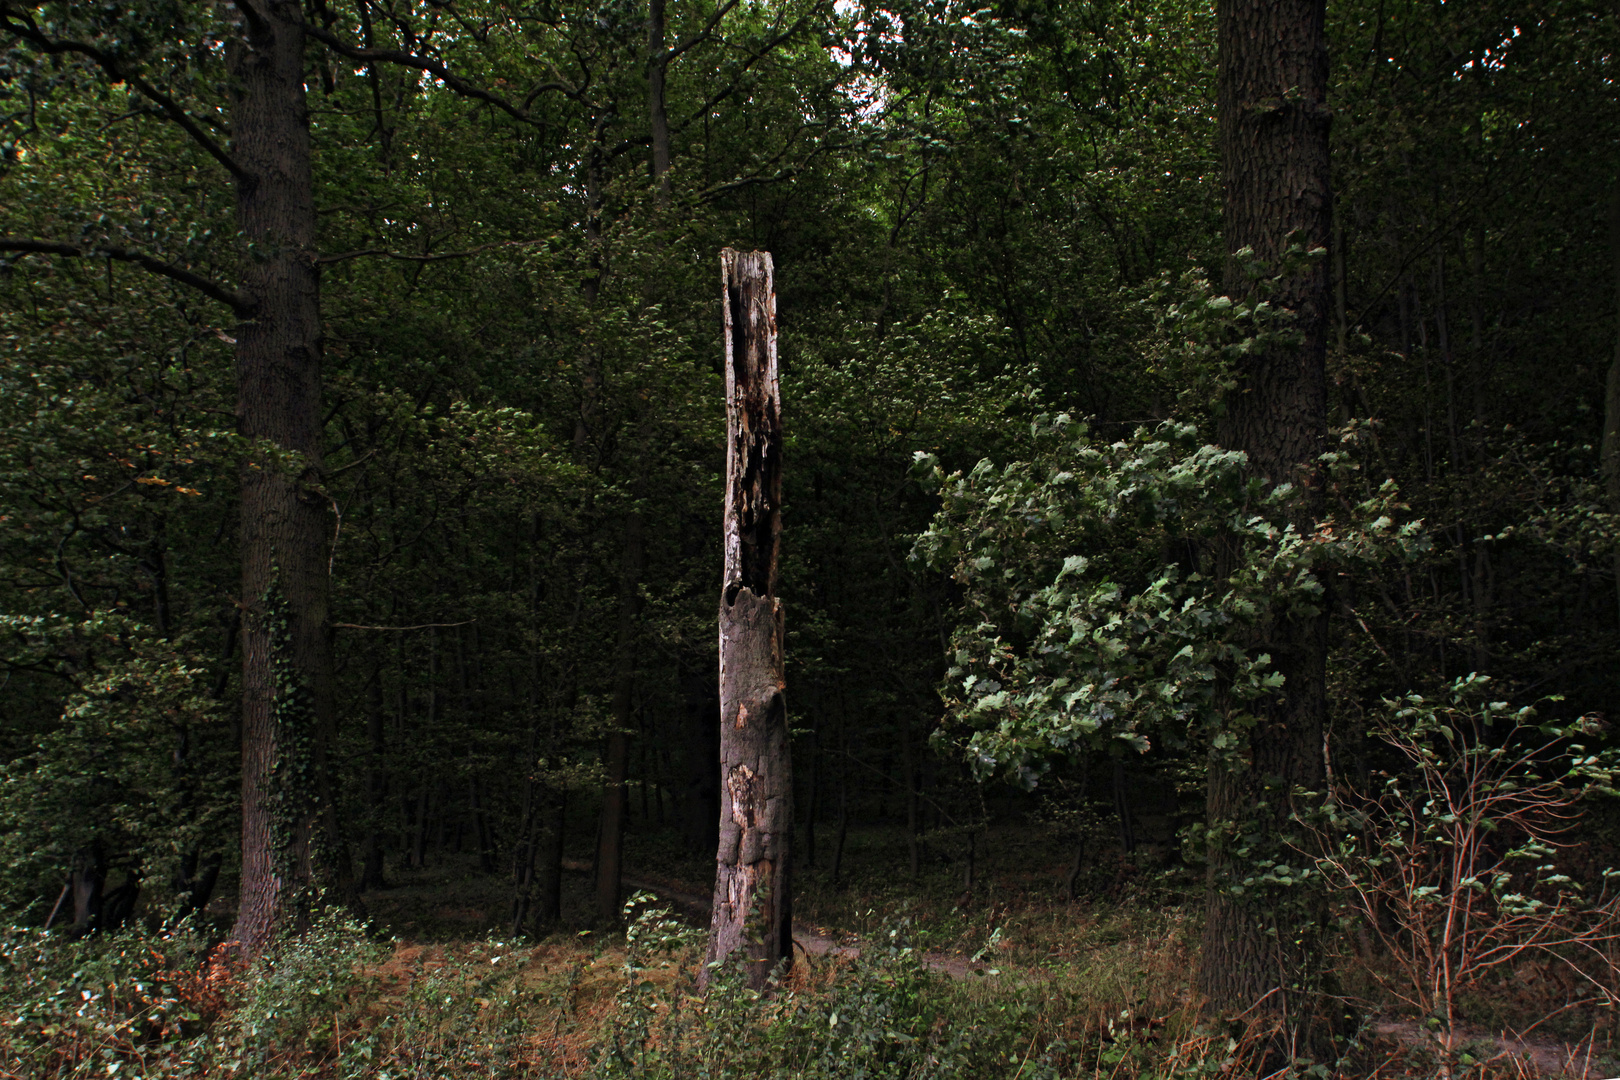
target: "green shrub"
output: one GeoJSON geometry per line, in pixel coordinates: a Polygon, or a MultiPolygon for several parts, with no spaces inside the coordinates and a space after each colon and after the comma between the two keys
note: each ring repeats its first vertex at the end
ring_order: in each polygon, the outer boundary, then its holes
{"type": "Polygon", "coordinates": [[[1037,1078],[1056,1074],[1052,1063],[1061,1046],[1039,1047],[1031,1036],[1037,1020],[1029,1006],[1014,999],[979,1004],[924,966],[903,919],[888,925],[883,944],[867,947],[858,959],[836,969],[825,988],[777,979],[766,994],[748,988],[740,963],[727,961],[712,974],[706,1000],[692,994],[698,935],[675,924],[666,911],[644,911],[631,928],[624,971],[626,983],[593,1065],[594,1077],[646,1080],[754,1080],[767,1077],[855,1080],[1006,1076],[1037,1078]],[[655,965],[674,968],[674,977],[661,983],[647,977],[655,965]]]}
{"type": "Polygon", "coordinates": [[[155,933],[136,930],[77,939],[34,929],[12,928],[0,935],[0,1073],[48,1080],[75,1077],[159,1077],[201,1075],[196,1065],[204,1049],[206,990],[197,976],[204,953],[203,944],[184,926],[155,933]]]}

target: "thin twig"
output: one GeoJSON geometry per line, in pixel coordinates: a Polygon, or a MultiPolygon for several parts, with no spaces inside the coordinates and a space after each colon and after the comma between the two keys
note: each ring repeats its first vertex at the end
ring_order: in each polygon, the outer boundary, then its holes
{"type": "Polygon", "coordinates": [[[476,623],[478,619],[471,619],[458,622],[421,624],[410,626],[390,626],[368,625],[345,623],[336,623],[330,624],[335,628],[381,631],[409,631],[430,628],[441,628],[456,627],[476,623]]]}

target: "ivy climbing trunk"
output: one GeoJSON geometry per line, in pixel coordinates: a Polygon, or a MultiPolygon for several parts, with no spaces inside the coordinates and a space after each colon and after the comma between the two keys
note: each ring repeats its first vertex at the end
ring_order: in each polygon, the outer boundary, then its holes
{"type": "Polygon", "coordinates": [[[724,574],[719,616],[721,805],[717,867],[707,959],[712,963],[744,949],[750,985],[762,988],[777,963],[791,965],[791,834],[793,818],[793,785],[784,693],[782,608],[776,596],[782,484],[782,432],[775,335],[775,304],[771,256],[764,252],[741,253],[728,249],[721,252],[727,406],[727,462],[724,513],[724,574]]]}
{"type": "Polygon", "coordinates": [[[304,26],[301,6],[293,0],[239,0],[241,34],[229,44],[233,153],[243,169],[236,182],[237,216],[242,245],[242,288],[254,310],[235,330],[239,430],[255,444],[241,476],[241,602],[247,607],[243,633],[242,860],[237,939],[249,953],[264,947],[296,906],[309,899],[314,880],[321,737],[332,721],[331,648],[327,623],[328,557],[326,504],[320,494],[321,337],[309,118],[304,89],[304,26]]]}
{"type": "MultiPolygon", "coordinates": [[[[1296,526],[1310,533],[1322,500],[1317,466],[1326,438],[1325,356],[1329,309],[1328,259],[1286,257],[1287,247],[1327,248],[1331,216],[1324,0],[1221,0],[1218,9],[1218,101],[1226,250],[1253,249],[1255,260],[1284,268],[1271,302],[1294,313],[1298,340],[1256,349],[1238,367],[1239,386],[1228,397],[1219,435],[1226,446],[1246,452],[1253,473],[1274,483],[1294,482],[1302,492],[1293,511],[1296,526]]],[[[1318,789],[1324,775],[1326,614],[1277,615],[1253,634],[1251,649],[1269,654],[1285,681],[1280,692],[1248,706],[1255,719],[1238,754],[1211,761],[1207,808],[1211,830],[1208,910],[1197,986],[1212,1013],[1279,1019],[1290,1033],[1315,1010],[1295,989],[1307,985],[1315,915],[1307,898],[1232,888],[1270,855],[1283,856],[1281,843],[1296,786],[1318,789]],[[1258,837],[1240,853],[1235,836],[1258,837]]],[[[1254,287],[1240,256],[1227,260],[1224,288],[1234,298],[1250,295],[1254,287]]]]}

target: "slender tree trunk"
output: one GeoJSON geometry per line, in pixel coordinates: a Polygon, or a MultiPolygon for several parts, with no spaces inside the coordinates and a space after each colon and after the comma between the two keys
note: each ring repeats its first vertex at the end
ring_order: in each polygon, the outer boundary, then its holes
{"type": "MultiPolygon", "coordinates": [[[[1605,421],[1601,454],[1608,508],[1611,513],[1620,514],[1620,184],[1616,185],[1610,208],[1610,245],[1615,287],[1616,313],[1616,338],[1615,353],[1607,377],[1605,400],[1605,421]]],[[[1620,545],[1613,554],[1617,604],[1620,604],[1620,545]]]]}
{"type": "MultiPolygon", "coordinates": [[[[513,883],[514,887],[511,924],[511,934],[518,935],[524,934],[525,924],[532,906],[536,850],[536,828],[539,812],[540,790],[535,775],[531,772],[525,783],[521,823],[512,855],[513,883]]],[[[535,768],[537,756],[535,731],[531,728],[526,758],[531,770],[535,768]]]]}
{"type": "Polygon", "coordinates": [[[719,749],[719,713],[717,689],[711,677],[695,672],[682,679],[686,726],[686,743],[683,754],[687,775],[684,787],[683,823],[688,847],[695,852],[714,851],[717,843],[720,810],[719,749]]]}
{"type": "Polygon", "coordinates": [[[746,951],[750,984],[762,988],[774,966],[792,964],[791,901],[792,765],[784,698],[782,606],[776,596],[782,485],[782,426],[777,373],[772,262],[768,252],[740,253],[727,248],[721,255],[724,289],[727,410],[727,479],[724,516],[724,576],[719,616],[720,659],[722,807],[708,961],[719,961],[738,949],[746,951]]]}
{"type": "Polygon", "coordinates": [[[1128,854],[1135,850],[1136,844],[1133,819],[1129,804],[1128,789],[1125,766],[1123,758],[1115,757],[1112,763],[1112,778],[1113,796],[1121,845],[1124,852],[1128,854]]]}
{"type": "Polygon", "coordinates": [[[383,808],[387,800],[387,780],[384,757],[386,748],[383,674],[384,667],[380,646],[376,650],[373,673],[368,693],[367,720],[368,748],[366,772],[367,814],[365,857],[361,877],[361,889],[377,889],[385,887],[384,863],[383,808]]]}
{"type": "Polygon", "coordinates": [[[650,823],[649,796],[651,785],[649,763],[649,742],[646,717],[643,711],[638,710],[637,718],[638,722],[639,754],[640,773],[637,784],[641,807],[643,825],[650,823]]]}
{"type": "Polygon", "coordinates": [[[242,602],[248,607],[243,632],[243,846],[237,940],[251,953],[268,943],[292,907],[314,901],[317,817],[324,801],[320,790],[290,790],[320,784],[324,743],[334,718],[329,630],[326,502],[314,489],[320,478],[321,335],[309,121],[304,89],[302,8],[291,0],[241,0],[243,35],[228,46],[234,155],[245,171],[236,186],[238,224],[243,244],[242,289],[255,303],[255,316],[236,327],[239,430],[274,454],[253,453],[242,473],[241,514],[242,602]],[[287,451],[299,455],[290,470],[277,456],[287,451]]]}
{"type": "Polygon", "coordinates": [[[414,824],[415,828],[412,853],[412,865],[419,869],[426,867],[426,856],[429,828],[430,786],[424,781],[420,784],[416,807],[414,824]]]}
{"type": "MultiPolygon", "coordinates": [[[[1211,833],[1208,910],[1197,986],[1210,1010],[1220,1015],[1271,1015],[1294,1027],[1315,1006],[1295,989],[1307,985],[1314,917],[1308,906],[1229,888],[1248,873],[1249,860],[1221,840],[1229,828],[1276,838],[1285,827],[1296,786],[1317,790],[1323,776],[1326,615],[1277,617],[1250,645],[1269,654],[1285,680],[1283,692],[1249,706],[1258,721],[1247,734],[1241,766],[1212,760],[1207,798],[1211,833]]],[[[1279,260],[1287,241],[1324,249],[1329,242],[1331,217],[1324,0],[1221,0],[1218,9],[1219,65],[1219,134],[1225,194],[1225,244],[1229,253],[1250,246],[1260,260],[1279,260]]],[[[1321,496],[1316,464],[1326,438],[1325,352],[1329,307],[1328,260],[1314,257],[1285,277],[1271,302],[1294,312],[1303,343],[1257,351],[1242,361],[1220,433],[1223,444],[1247,452],[1252,472],[1273,482],[1293,481],[1303,487],[1295,522],[1310,532],[1321,496]]],[[[1226,266],[1226,291],[1242,297],[1252,287],[1235,257],[1226,266]]]]}
{"type": "Polygon", "coordinates": [[[606,770],[596,863],[596,920],[599,927],[619,926],[623,836],[629,803],[626,783],[628,776],[630,731],[635,719],[633,702],[636,660],[637,595],[642,565],[642,519],[638,510],[626,514],[619,587],[619,618],[613,705],[613,728],[608,738],[606,770]]]}
{"type": "Polygon", "coordinates": [[[537,928],[555,925],[561,919],[561,897],[567,804],[567,791],[554,791],[547,789],[544,794],[543,825],[538,852],[538,891],[535,898],[534,924],[537,928]]]}
{"type": "Polygon", "coordinates": [[[839,781],[839,810],[831,871],[831,879],[834,889],[840,888],[842,861],[847,836],[848,820],[848,786],[847,773],[841,773],[839,781]]]}
{"type": "Polygon", "coordinates": [[[665,86],[669,59],[665,44],[666,34],[665,0],[648,0],[648,112],[651,148],[651,177],[656,187],[658,206],[668,206],[670,195],[670,183],[667,175],[672,159],[669,127],[667,118],[665,86]]]}
{"type": "Polygon", "coordinates": [[[965,909],[971,904],[976,880],[975,876],[976,864],[977,829],[969,831],[966,838],[967,846],[964,863],[963,886],[963,892],[958,906],[965,909]]]}
{"type": "Polygon", "coordinates": [[[917,814],[919,809],[917,793],[918,779],[910,730],[909,719],[904,719],[900,727],[902,775],[904,790],[907,836],[908,872],[911,880],[916,881],[920,871],[920,825],[917,814]]]}
{"type": "Polygon", "coordinates": [[[805,815],[805,830],[804,861],[806,866],[813,869],[816,863],[816,820],[819,809],[819,796],[821,761],[819,730],[811,735],[811,748],[809,757],[810,773],[808,785],[808,804],[805,815]]]}
{"type": "Polygon", "coordinates": [[[1078,825],[1076,831],[1074,856],[1071,868],[1064,881],[1064,892],[1067,900],[1072,903],[1077,896],[1079,878],[1084,866],[1088,846],[1089,832],[1088,824],[1089,810],[1088,798],[1090,775],[1089,763],[1082,768],[1078,801],[1078,825]]]}
{"type": "Polygon", "coordinates": [[[488,875],[495,873],[495,843],[492,829],[485,810],[477,777],[469,778],[469,810],[472,820],[474,839],[477,846],[481,873],[488,875]]]}

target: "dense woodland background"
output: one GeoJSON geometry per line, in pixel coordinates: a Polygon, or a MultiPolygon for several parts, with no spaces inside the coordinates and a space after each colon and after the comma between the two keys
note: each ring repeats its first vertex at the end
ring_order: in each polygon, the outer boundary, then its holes
{"type": "MultiPolygon", "coordinates": [[[[1067,900],[1196,888],[1207,733],[1121,727],[1070,745],[1013,746],[992,763],[962,752],[974,724],[955,665],[988,603],[972,569],[924,543],[950,472],[1041,459],[1059,413],[1085,422],[1101,446],[1175,420],[1214,440],[1223,368],[1188,325],[1222,281],[1213,9],[1183,1],[825,4],[821,0],[492,3],[310,0],[303,58],[312,153],[323,373],[318,468],[300,481],[323,517],[334,711],[318,755],[342,890],[386,917],[390,889],[452,866],[506,934],[614,924],[620,896],[584,884],[618,848],[602,828],[616,755],[625,771],[624,870],[709,883],[719,809],[715,629],[723,432],[718,249],[768,249],[775,259],[786,444],[782,575],[802,903],[814,910],[854,876],[965,908],[1011,888],[1067,900]]],[[[147,260],[219,283],[269,255],[239,242],[230,174],[186,126],[229,146],[229,53],[242,13],[209,3],[0,5],[8,43],[0,73],[0,232],[58,246],[7,248],[0,270],[0,851],[0,891],[9,919],[93,929],[189,910],[231,927],[240,864],[241,658],[240,474],[247,468],[304,469],[239,432],[231,308],[147,260]]],[[[1580,2],[1337,0],[1328,7],[1333,194],[1329,399],[1345,514],[1378,491],[1410,540],[1335,572],[1328,592],[1331,761],[1352,779],[1384,766],[1366,739],[1389,698],[1443,699],[1460,676],[1488,674],[1491,696],[1567,721],[1620,708],[1617,496],[1603,485],[1605,416],[1620,424],[1620,322],[1620,107],[1613,70],[1620,25],[1612,6],[1580,2]]],[[[1213,558],[1145,524],[1108,541],[1156,566],[1213,558]]],[[[1615,838],[1601,813],[1584,836],[1595,868],[1615,838]]]]}

